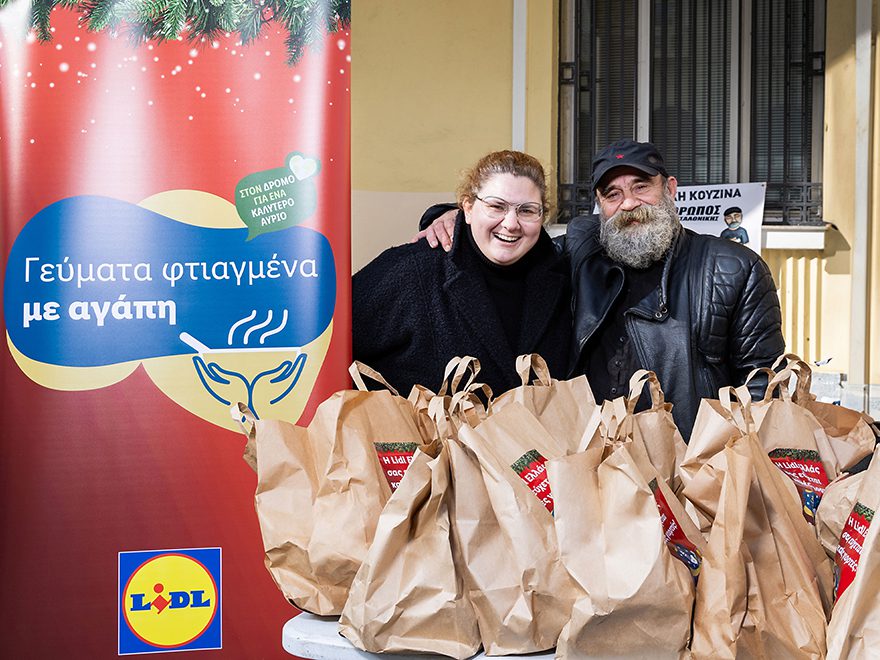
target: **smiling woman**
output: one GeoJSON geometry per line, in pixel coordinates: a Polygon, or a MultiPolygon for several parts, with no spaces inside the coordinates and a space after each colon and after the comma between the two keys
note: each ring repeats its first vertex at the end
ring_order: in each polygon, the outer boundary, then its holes
{"type": "Polygon", "coordinates": [[[537,241],[541,230],[540,220],[543,214],[542,193],[530,178],[507,173],[500,173],[492,176],[483,183],[480,189],[482,196],[475,193],[460,201],[467,223],[476,244],[484,256],[493,263],[503,265],[515,263],[530,251],[537,241]]]}
{"type": "Polygon", "coordinates": [[[387,250],[354,276],[352,286],[353,308],[353,357],[379,370],[387,380],[405,395],[415,383],[435,389],[442,379],[444,366],[452,357],[466,355],[477,357],[481,363],[480,380],[489,384],[497,394],[519,384],[514,358],[523,353],[539,353],[545,358],[554,377],[566,377],[571,322],[567,262],[555,249],[541,222],[549,216],[544,169],[535,158],[517,151],[499,151],[486,155],[464,174],[458,189],[459,212],[455,225],[453,246],[449,253],[431,249],[425,240],[387,250]]]}

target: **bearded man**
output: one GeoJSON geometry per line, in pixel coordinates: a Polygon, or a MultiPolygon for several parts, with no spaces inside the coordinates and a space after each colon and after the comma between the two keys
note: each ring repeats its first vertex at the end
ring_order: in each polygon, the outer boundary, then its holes
{"type": "MultiPolygon", "coordinates": [[[[600,215],[573,218],[559,244],[569,254],[572,277],[574,326],[569,375],[586,374],[598,402],[627,394],[630,376],[641,367],[656,373],[684,439],[689,440],[700,398],[717,398],[720,387],[742,385],[753,368],[769,367],[785,348],[781,328],[781,313],[775,286],[767,265],[755,252],[736,243],[682,228],[674,205],[677,180],[667,172],[662,156],[653,144],[620,139],[598,152],[592,163],[592,178],[600,215]]],[[[432,245],[450,243],[441,217],[424,233],[432,245]]],[[[750,384],[753,396],[761,396],[766,381],[756,377],[750,384]]]]}

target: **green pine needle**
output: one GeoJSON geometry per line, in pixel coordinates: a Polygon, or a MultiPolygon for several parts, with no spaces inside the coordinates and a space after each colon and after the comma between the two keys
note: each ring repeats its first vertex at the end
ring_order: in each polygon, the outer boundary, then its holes
{"type": "MultiPolygon", "coordinates": [[[[174,40],[181,36],[195,42],[203,37],[211,39],[222,33],[238,33],[242,43],[247,44],[257,39],[269,23],[280,23],[288,33],[285,40],[288,64],[294,65],[308,49],[321,49],[324,35],[350,28],[351,19],[351,0],[31,0],[31,24],[37,39],[49,42],[52,38],[50,19],[53,9],[59,7],[75,10],[80,16],[80,21],[91,31],[125,32],[135,42],[174,40]]],[[[1,9],[15,0],[0,0],[1,9]]]]}

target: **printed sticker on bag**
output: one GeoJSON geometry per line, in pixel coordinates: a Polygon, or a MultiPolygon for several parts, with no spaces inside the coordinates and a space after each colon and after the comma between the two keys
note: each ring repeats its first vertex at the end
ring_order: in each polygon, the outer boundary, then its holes
{"type": "Polygon", "coordinates": [[[810,524],[815,524],[815,512],[830,481],[821,460],[820,454],[814,450],[792,449],[779,448],[770,452],[769,456],[775,465],[793,481],[801,497],[804,517],[810,524]]]}
{"type": "Polygon", "coordinates": [[[553,514],[554,504],[545,467],[546,459],[537,450],[530,450],[511,465],[512,468],[529,487],[550,513],[553,514]]]}
{"type": "Polygon", "coordinates": [[[673,556],[681,561],[689,570],[695,582],[697,581],[700,571],[702,560],[701,552],[687,537],[682,530],[663,493],[659,488],[656,479],[652,479],[649,484],[655,499],[659,513],[667,547],[673,556]]]}
{"type": "Polygon", "coordinates": [[[835,558],[836,569],[835,574],[835,602],[840,597],[853,580],[856,574],[865,538],[874,515],[874,510],[857,502],[852,511],[843,529],[835,558]]]}
{"type": "Polygon", "coordinates": [[[406,471],[413,459],[414,454],[417,448],[417,444],[412,442],[376,442],[374,444],[380,464],[383,470],[392,492],[397,489],[406,471]]]}

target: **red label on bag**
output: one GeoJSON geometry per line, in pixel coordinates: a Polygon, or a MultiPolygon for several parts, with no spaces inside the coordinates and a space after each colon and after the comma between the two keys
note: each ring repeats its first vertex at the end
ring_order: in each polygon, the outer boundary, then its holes
{"type": "Polygon", "coordinates": [[[652,479],[649,484],[655,499],[659,513],[667,547],[673,556],[686,565],[696,582],[699,575],[702,559],[700,551],[687,537],[682,530],[663,493],[659,488],[656,479],[652,479]]]}
{"type": "Polygon", "coordinates": [[[554,510],[554,505],[545,467],[546,460],[537,450],[530,450],[510,466],[529,487],[536,496],[552,515],[554,510]]]}
{"type": "Polygon", "coordinates": [[[793,481],[802,499],[804,517],[810,524],[815,524],[815,513],[826,488],[830,483],[819,453],[814,450],[790,449],[775,449],[769,453],[769,457],[777,467],[793,481]]]}
{"type": "Polygon", "coordinates": [[[412,442],[404,442],[390,443],[378,442],[374,444],[380,464],[383,470],[392,492],[397,489],[406,471],[413,459],[414,454],[417,448],[417,444],[412,442]]]}
{"type": "Polygon", "coordinates": [[[836,581],[834,597],[836,601],[852,582],[856,574],[863,545],[875,511],[857,502],[849,517],[841,535],[835,558],[836,569],[836,581]]]}

